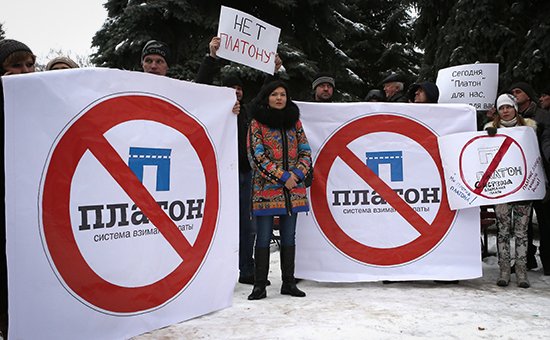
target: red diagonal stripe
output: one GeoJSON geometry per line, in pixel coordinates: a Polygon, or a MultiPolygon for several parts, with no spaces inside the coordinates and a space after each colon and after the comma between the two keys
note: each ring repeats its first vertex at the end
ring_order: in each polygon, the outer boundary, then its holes
{"type": "Polygon", "coordinates": [[[107,140],[90,125],[82,124],[83,127],[81,132],[83,136],[93,136],[86,139],[88,148],[109,173],[147,217],[157,228],[182,259],[186,258],[186,253],[192,251],[192,247],[176,225],[166,214],[124,161],[107,140]]]}
{"type": "Polygon", "coordinates": [[[405,220],[421,234],[429,233],[431,225],[426,222],[411,206],[371,170],[366,164],[347,148],[344,148],[339,154],[340,158],[370,186],[375,191],[395,209],[405,220]]]}
{"type": "Polygon", "coordinates": [[[474,191],[475,194],[480,194],[483,190],[490,179],[492,175],[500,163],[502,159],[508,150],[510,146],[513,142],[513,139],[509,137],[506,137],[503,143],[497,152],[489,165],[489,166],[483,175],[478,185],[474,191]]]}

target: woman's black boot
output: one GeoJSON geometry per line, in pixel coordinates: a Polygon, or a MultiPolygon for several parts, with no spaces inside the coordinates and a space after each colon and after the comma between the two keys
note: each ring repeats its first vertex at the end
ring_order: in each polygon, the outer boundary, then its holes
{"type": "Polygon", "coordinates": [[[254,257],[255,263],[255,272],[254,276],[255,278],[254,287],[252,293],[248,296],[248,300],[257,300],[262,299],[267,297],[266,289],[269,266],[270,248],[255,247],[255,253],[254,257]]]}
{"type": "Polygon", "coordinates": [[[289,295],[297,297],[305,297],[306,295],[304,292],[297,288],[296,283],[294,276],[295,264],[295,246],[282,246],[280,253],[281,263],[282,279],[281,294],[289,295]]]}

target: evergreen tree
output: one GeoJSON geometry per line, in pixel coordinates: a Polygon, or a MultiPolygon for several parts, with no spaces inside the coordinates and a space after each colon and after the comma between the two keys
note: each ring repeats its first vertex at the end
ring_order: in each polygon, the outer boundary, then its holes
{"type": "Polygon", "coordinates": [[[3,29],[3,23],[0,23],[0,40],[5,39],[5,31],[3,29]]]}
{"type": "Polygon", "coordinates": [[[550,12],[550,2],[546,0],[523,1],[511,0],[498,1],[494,0],[477,1],[473,0],[452,1],[448,0],[438,1],[416,0],[419,16],[414,25],[416,38],[420,42],[419,47],[424,50],[424,58],[420,71],[420,79],[425,80],[435,80],[438,70],[447,67],[478,62],[483,63],[499,63],[499,89],[507,88],[517,81],[526,81],[539,90],[550,83],[550,23],[548,19],[550,12]]]}
{"type": "MultiPolygon", "coordinates": [[[[395,70],[411,77],[417,74],[416,66],[419,62],[419,53],[414,53],[406,1],[400,0],[389,0],[382,3],[372,0],[363,1],[355,0],[336,1],[322,0],[270,0],[254,3],[240,0],[220,1],[174,0],[109,0],[105,5],[108,11],[108,19],[91,43],[99,49],[92,57],[92,62],[98,66],[140,70],[140,52],[147,40],[154,39],[164,41],[170,45],[172,54],[172,65],[168,75],[179,79],[192,80],[207,52],[210,39],[216,35],[221,5],[237,9],[255,16],[282,29],[278,51],[284,63],[283,79],[290,79],[294,99],[307,100],[311,97],[311,80],[318,71],[331,71],[336,79],[336,87],[342,100],[359,100],[386,75],[395,70]]],[[[220,60],[221,71],[217,82],[230,73],[242,78],[247,99],[256,94],[263,80],[263,73],[241,65],[220,60]]]]}

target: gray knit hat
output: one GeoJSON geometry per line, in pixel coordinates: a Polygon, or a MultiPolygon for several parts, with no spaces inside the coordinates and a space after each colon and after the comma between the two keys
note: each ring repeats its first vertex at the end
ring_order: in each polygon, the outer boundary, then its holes
{"type": "Polygon", "coordinates": [[[331,73],[327,72],[318,72],[314,77],[312,84],[312,90],[316,90],[314,89],[319,85],[323,83],[328,83],[335,87],[335,81],[331,73]]]}
{"type": "Polygon", "coordinates": [[[26,51],[32,54],[32,52],[28,46],[16,40],[10,39],[4,39],[0,41],[0,74],[4,74],[6,72],[2,66],[5,60],[13,53],[17,51],[26,51]]]}
{"type": "Polygon", "coordinates": [[[51,60],[47,65],[46,70],[52,70],[52,67],[57,64],[60,63],[61,63],[65,64],[71,68],[79,68],[78,64],[69,58],[67,57],[60,56],[51,60]]]}

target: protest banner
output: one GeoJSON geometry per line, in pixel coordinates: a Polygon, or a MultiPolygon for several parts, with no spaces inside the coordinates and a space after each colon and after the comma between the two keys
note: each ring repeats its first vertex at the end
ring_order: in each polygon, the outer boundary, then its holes
{"type": "Polygon", "coordinates": [[[311,213],[299,215],[297,229],[297,250],[296,277],[319,281],[344,282],[390,280],[424,280],[428,279],[451,280],[481,277],[479,225],[479,208],[451,211],[448,205],[437,141],[438,136],[465,131],[474,131],[476,127],[475,110],[468,105],[452,105],[373,103],[334,104],[300,103],[301,117],[314,157],[314,180],[310,190],[311,213]]]}
{"type": "Polygon", "coordinates": [[[498,129],[497,135],[491,137],[485,132],[474,132],[454,134],[440,137],[439,141],[441,156],[445,173],[445,180],[451,209],[461,209],[470,207],[544,198],[545,194],[545,176],[536,135],[532,127],[520,126],[519,127],[498,129]]]}
{"type": "Polygon", "coordinates": [[[220,47],[217,53],[218,56],[232,61],[240,63],[273,75],[275,67],[275,56],[277,51],[280,29],[243,12],[228,7],[222,6],[221,8],[218,32],[218,36],[221,40],[220,47]]]}
{"type": "Polygon", "coordinates": [[[123,339],[230,306],[238,267],[238,198],[236,128],[235,115],[231,113],[235,100],[234,90],[190,83],[150,74],[104,69],[81,69],[4,77],[5,112],[7,249],[9,282],[9,327],[10,339],[123,339]],[[225,228],[218,228],[221,220],[225,228]]]}
{"type": "Polygon", "coordinates": [[[440,92],[439,103],[464,103],[472,106],[477,110],[488,110],[494,107],[498,88],[498,80],[499,64],[466,64],[447,68],[439,70],[436,82],[440,92]]]}

